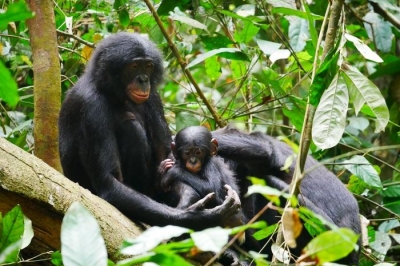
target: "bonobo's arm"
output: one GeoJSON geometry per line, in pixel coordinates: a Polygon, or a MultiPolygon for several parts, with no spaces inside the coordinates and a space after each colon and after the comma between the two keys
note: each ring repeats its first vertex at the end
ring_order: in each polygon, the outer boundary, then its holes
{"type": "Polygon", "coordinates": [[[147,196],[121,183],[121,173],[120,162],[118,156],[118,147],[112,126],[112,121],[106,121],[113,115],[101,113],[107,110],[103,108],[94,108],[98,111],[87,115],[84,119],[90,121],[85,128],[80,139],[79,152],[82,163],[90,177],[90,181],[96,194],[113,205],[129,218],[133,220],[137,220],[152,225],[157,225],[162,226],[171,224],[196,229],[202,229],[219,225],[237,211],[240,206],[240,201],[235,191],[228,190],[227,197],[222,205],[209,210],[197,211],[191,211],[181,210],[159,203],[147,196]],[[109,152],[104,153],[105,149],[109,152]],[[110,125],[105,128],[104,125],[110,125]]]}

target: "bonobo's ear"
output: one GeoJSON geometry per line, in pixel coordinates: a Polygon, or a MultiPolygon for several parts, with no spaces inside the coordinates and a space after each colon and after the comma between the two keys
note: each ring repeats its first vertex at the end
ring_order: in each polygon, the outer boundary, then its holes
{"type": "Polygon", "coordinates": [[[178,157],[177,152],[175,146],[175,142],[171,142],[171,150],[173,154],[173,155],[175,158],[176,160],[178,158],[177,155],[178,157]]]}
{"type": "Polygon", "coordinates": [[[218,144],[217,140],[213,138],[211,141],[211,144],[210,155],[213,156],[217,155],[218,149],[218,144]]]}

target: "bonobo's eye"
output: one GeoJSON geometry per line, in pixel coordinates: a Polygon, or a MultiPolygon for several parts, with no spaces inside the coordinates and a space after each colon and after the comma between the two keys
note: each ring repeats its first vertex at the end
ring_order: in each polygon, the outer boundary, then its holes
{"type": "Polygon", "coordinates": [[[202,154],[202,150],[199,148],[198,148],[195,153],[197,157],[198,156],[201,156],[202,154]]]}
{"type": "Polygon", "coordinates": [[[132,63],[131,66],[131,68],[136,69],[138,66],[138,64],[136,63],[132,63]]]}
{"type": "Polygon", "coordinates": [[[184,153],[185,156],[190,156],[190,151],[189,150],[185,150],[184,153]]]}
{"type": "Polygon", "coordinates": [[[152,62],[148,62],[146,65],[146,69],[148,70],[152,70],[154,65],[153,64],[152,62]]]}

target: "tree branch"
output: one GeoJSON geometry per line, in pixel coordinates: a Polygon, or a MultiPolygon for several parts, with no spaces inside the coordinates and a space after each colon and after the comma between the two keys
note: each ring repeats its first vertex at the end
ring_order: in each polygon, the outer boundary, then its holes
{"type": "Polygon", "coordinates": [[[193,77],[190,71],[186,67],[186,62],[182,58],[179,53],[179,52],[169,36],[166,30],[163,25],[163,24],[154,7],[149,0],[143,0],[146,4],[151,12],[155,20],[166,40],[170,48],[177,60],[183,71],[191,83],[194,87],[197,93],[204,103],[214,119],[218,125],[218,126],[222,127],[226,125],[226,121],[222,121],[220,117],[214,108],[207,99],[201,90],[198,84],[193,77]]]}

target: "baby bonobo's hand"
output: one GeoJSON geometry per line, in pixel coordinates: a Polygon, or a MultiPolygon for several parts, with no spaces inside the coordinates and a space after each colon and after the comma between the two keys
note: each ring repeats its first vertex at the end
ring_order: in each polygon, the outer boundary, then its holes
{"type": "Polygon", "coordinates": [[[187,208],[188,211],[197,211],[204,210],[205,207],[207,203],[211,200],[215,198],[215,193],[213,192],[206,195],[206,196],[195,203],[187,208]]]}
{"type": "Polygon", "coordinates": [[[161,175],[163,175],[174,165],[174,161],[171,159],[167,159],[163,160],[160,164],[158,169],[158,173],[161,175]]]}
{"type": "Polygon", "coordinates": [[[224,187],[225,187],[227,191],[227,195],[223,203],[220,205],[212,209],[206,210],[204,211],[209,211],[211,215],[216,215],[218,220],[219,225],[222,226],[226,224],[226,220],[231,218],[231,217],[237,213],[241,206],[241,203],[238,195],[237,192],[232,189],[229,185],[225,185],[224,187]]]}

